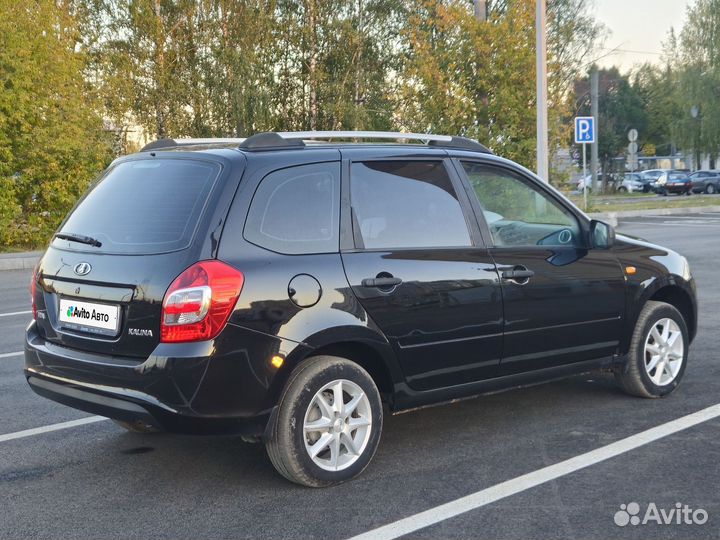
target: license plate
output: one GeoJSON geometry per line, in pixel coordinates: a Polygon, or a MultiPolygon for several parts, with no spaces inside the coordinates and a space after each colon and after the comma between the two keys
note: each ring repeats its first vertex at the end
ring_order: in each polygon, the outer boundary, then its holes
{"type": "Polygon", "coordinates": [[[60,299],[60,305],[59,320],[63,326],[72,329],[94,333],[108,335],[116,335],[119,327],[119,306],[86,302],[69,299],[60,299]]]}

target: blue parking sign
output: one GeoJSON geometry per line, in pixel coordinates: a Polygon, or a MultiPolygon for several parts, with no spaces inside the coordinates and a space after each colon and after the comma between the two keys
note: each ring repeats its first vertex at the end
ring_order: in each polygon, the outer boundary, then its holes
{"type": "Polygon", "coordinates": [[[575,144],[581,144],[585,143],[594,144],[596,138],[594,117],[591,116],[587,117],[575,117],[575,144]]]}

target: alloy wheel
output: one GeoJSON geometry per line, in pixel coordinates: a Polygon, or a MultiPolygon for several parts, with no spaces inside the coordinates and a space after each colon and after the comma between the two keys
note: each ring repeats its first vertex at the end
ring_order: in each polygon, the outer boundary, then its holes
{"type": "Polygon", "coordinates": [[[304,417],[303,434],[306,451],[313,462],[322,469],[329,471],[338,471],[349,467],[360,458],[370,438],[372,425],[372,413],[369,399],[360,386],[346,379],[337,379],[323,386],[313,397],[304,417]]]}
{"type": "Polygon", "coordinates": [[[653,383],[658,386],[666,386],[675,380],[682,366],[685,346],[681,329],[676,322],[669,318],[663,318],[653,324],[645,340],[644,355],[644,364],[646,372],[653,383]]]}

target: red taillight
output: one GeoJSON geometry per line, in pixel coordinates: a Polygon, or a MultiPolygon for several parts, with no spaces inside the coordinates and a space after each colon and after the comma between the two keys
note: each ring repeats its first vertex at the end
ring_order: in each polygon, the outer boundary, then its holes
{"type": "Polygon", "coordinates": [[[225,325],[237,301],[243,286],[244,278],[243,273],[228,265],[218,261],[202,261],[188,268],[173,281],[165,295],[161,318],[160,342],[185,342],[211,339],[218,335],[225,325]]]}
{"type": "Polygon", "coordinates": [[[33,319],[37,321],[37,306],[36,302],[37,282],[38,277],[37,273],[38,267],[37,269],[37,265],[33,271],[30,286],[31,302],[33,319]]]}

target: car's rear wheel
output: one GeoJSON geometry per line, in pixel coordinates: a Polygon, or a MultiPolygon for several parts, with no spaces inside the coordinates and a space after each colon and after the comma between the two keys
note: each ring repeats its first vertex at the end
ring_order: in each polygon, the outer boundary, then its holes
{"type": "Polygon", "coordinates": [[[617,191],[620,193],[627,193],[628,189],[624,186],[620,186],[617,191]]]}
{"type": "Polygon", "coordinates": [[[680,312],[672,306],[663,302],[649,301],[644,307],[637,321],[625,366],[615,371],[616,380],[627,393],[641,397],[652,398],[662,397],[671,393],[679,384],[683,376],[687,360],[689,342],[687,326],[680,312]]]}
{"type": "Polygon", "coordinates": [[[317,356],[300,365],[290,377],[281,398],[276,421],[265,447],[276,470],[290,481],[310,487],[325,487],[346,481],[360,474],[370,462],[377,448],[382,428],[383,414],[379,392],[372,378],[362,367],[346,359],[330,356],[317,356]]]}
{"type": "Polygon", "coordinates": [[[705,193],[708,194],[715,194],[717,190],[713,184],[708,184],[705,189],[705,193]]]}

